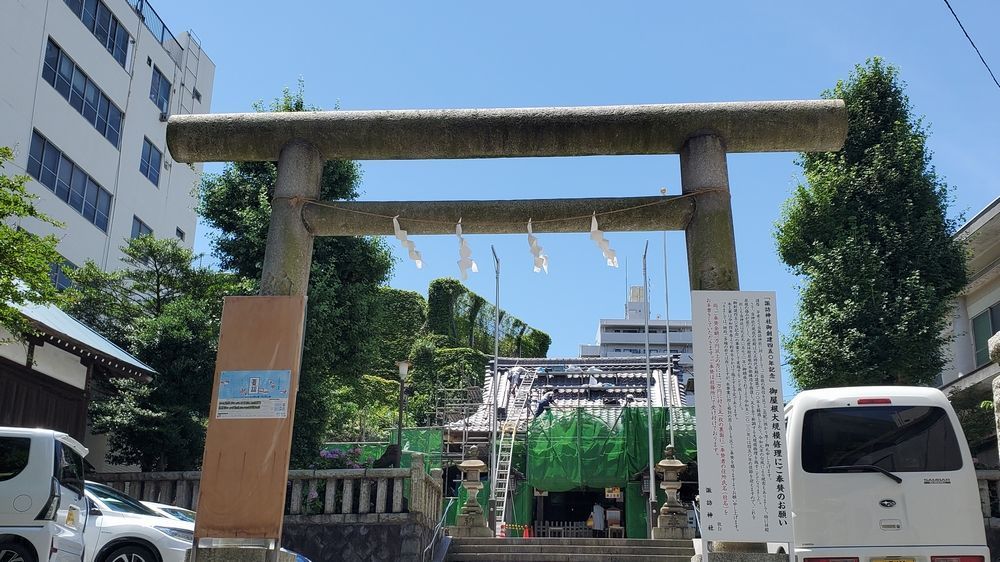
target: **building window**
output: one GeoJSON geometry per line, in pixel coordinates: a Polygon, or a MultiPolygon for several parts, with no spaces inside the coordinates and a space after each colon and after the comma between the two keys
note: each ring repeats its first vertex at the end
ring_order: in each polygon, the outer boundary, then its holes
{"type": "Polygon", "coordinates": [[[1000,331],[1000,304],[999,302],[972,319],[973,337],[975,356],[975,366],[978,368],[990,362],[988,346],[988,339],[997,332],[1000,331]]]}
{"type": "Polygon", "coordinates": [[[54,145],[35,129],[32,136],[27,170],[29,174],[53,192],[101,230],[107,232],[112,200],[112,196],[54,145]]]}
{"type": "Polygon", "coordinates": [[[60,291],[68,288],[72,285],[72,281],[67,275],[67,270],[71,271],[77,269],[77,266],[68,260],[63,259],[62,261],[51,264],[50,269],[50,278],[53,284],[60,291]]]}
{"type": "Polygon", "coordinates": [[[146,177],[154,184],[158,186],[162,154],[150,141],[145,137],[143,145],[139,170],[146,177]]]}
{"type": "Polygon", "coordinates": [[[175,231],[175,235],[179,240],[184,241],[186,236],[184,231],[178,227],[177,227],[175,231]]]}
{"type": "Polygon", "coordinates": [[[95,129],[117,148],[119,147],[120,135],[123,119],[123,113],[83,71],[66,54],[59,46],[49,39],[42,74],[43,78],[59,92],[77,112],[81,114],[95,129]]]}
{"type": "Polygon", "coordinates": [[[128,48],[131,37],[121,23],[112,13],[102,0],[64,0],[67,6],[75,14],[122,67],[126,67],[128,48]]]}
{"type": "Polygon", "coordinates": [[[146,224],[134,214],[133,219],[131,234],[131,238],[134,239],[142,236],[153,235],[153,230],[146,224]]]}
{"type": "Polygon", "coordinates": [[[159,69],[154,64],[153,69],[150,93],[149,97],[153,101],[163,114],[168,114],[171,85],[159,69]]]}

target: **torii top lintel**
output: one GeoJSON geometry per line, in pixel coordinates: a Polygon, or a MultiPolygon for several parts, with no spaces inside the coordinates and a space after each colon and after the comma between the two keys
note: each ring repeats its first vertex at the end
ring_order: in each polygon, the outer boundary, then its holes
{"type": "Polygon", "coordinates": [[[388,160],[664,154],[679,154],[688,138],[707,133],[723,138],[726,152],[832,151],[841,149],[847,133],[847,112],[842,100],[804,100],[577,107],[296,112],[175,115],[167,123],[167,142],[172,157],[180,162],[245,161],[276,161],[282,148],[292,140],[303,140],[315,146],[325,159],[388,160]]]}

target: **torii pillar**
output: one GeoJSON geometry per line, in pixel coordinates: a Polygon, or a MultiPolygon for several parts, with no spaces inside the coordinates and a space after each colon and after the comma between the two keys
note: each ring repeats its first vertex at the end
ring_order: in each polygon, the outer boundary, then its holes
{"type": "MultiPolygon", "coordinates": [[[[847,111],[842,100],[787,101],[549,108],[303,112],[189,115],[172,116],[167,125],[169,153],[179,162],[278,161],[278,175],[261,281],[261,296],[295,297],[299,321],[304,314],[314,236],[392,235],[392,223],[371,216],[398,216],[411,235],[453,234],[453,226],[461,217],[465,234],[520,233],[529,218],[535,219],[535,232],[589,232],[591,212],[621,211],[601,216],[602,231],[685,230],[691,290],[739,290],[739,286],[726,158],[727,152],[807,152],[840,150],[847,135],[847,111]],[[383,160],[625,155],[681,154],[681,196],[426,202],[388,201],[317,203],[323,162],[334,159],[383,160]],[[572,220],[542,221],[566,217],[587,217],[572,220]],[[504,217],[508,225],[497,225],[497,216],[504,217]]],[[[288,419],[257,433],[269,447],[225,436],[252,420],[209,419],[196,541],[225,545],[243,540],[279,539],[294,401],[290,399],[288,419]],[[268,505],[262,507],[260,497],[232,490],[267,491],[268,505]],[[267,512],[266,522],[251,515],[267,512]]],[[[239,340],[228,338],[225,315],[219,355],[239,358],[234,364],[256,369],[239,340]]],[[[297,371],[302,341],[274,336],[274,346],[295,346],[291,368],[297,371]]],[[[198,560],[225,560],[225,549],[198,549],[198,560]]],[[[256,341],[256,348],[267,348],[266,341],[256,341]]],[[[286,332],[298,326],[292,321],[286,332]]]]}

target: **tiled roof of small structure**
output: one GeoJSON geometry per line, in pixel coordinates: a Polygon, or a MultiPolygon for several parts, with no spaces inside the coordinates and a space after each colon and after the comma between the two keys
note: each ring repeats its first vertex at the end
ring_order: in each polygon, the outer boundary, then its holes
{"type": "Polygon", "coordinates": [[[128,375],[147,380],[156,373],[154,369],[120,348],[90,328],[53,305],[20,304],[15,306],[42,335],[43,339],[60,346],[77,355],[95,357],[102,365],[128,375]]]}
{"type": "MultiPolygon", "coordinates": [[[[632,396],[629,406],[637,407],[646,406],[646,383],[645,358],[550,358],[534,359],[501,357],[498,361],[499,378],[497,391],[499,407],[505,407],[510,396],[508,370],[518,366],[538,372],[532,391],[533,399],[528,406],[533,411],[540,395],[549,390],[553,391],[555,399],[554,408],[586,408],[610,424],[616,423],[628,395],[632,396]],[[601,387],[590,387],[591,375],[596,381],[601,387]]],[[[671,375],[666,388],[666,400],[660,385],[661,377],[668,364],[668,356],[656,356],[649,359],[653,375],[652,388],[652,406],[659,407],[669,404],[679,407],[683,407],[685,391],[676,376],[671,375]]],[[[487,367],[482,405],[470,417],[447,424],[449,430],[488,431],[493,393],[492,361],[487,367]]]]}

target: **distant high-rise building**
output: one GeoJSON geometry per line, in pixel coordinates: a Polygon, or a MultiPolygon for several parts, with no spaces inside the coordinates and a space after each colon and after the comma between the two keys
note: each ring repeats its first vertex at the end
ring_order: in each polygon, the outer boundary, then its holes
{"type": "MultiPolygon", "coordinates": [[[[10,146],[15,152],[14,161],[6,163],[5,174],[25,174],[33,178],[27,189],[38,195],[37,208],[66,225],[60,230],[33,220],[17,225],[29,231],[60,236],[59,251],[71,267],[92,259],[105,270],[118,269],[122,255],[119,249],[131,237],[152,233],[158,237],[175,237],[188,247],[193,245],[196,222],[196,195],[201,167],[173,162],[166,145],[166,120],[170,115],[208,112],[216,67],[191,31],[174,36],[147,0],[35,0],[0,3],[0,146],[10,146]]],[[[54,268],[54,281],[61,286],[68,281],[54,268]]]]}
{"type": "MultiPolygon", "coordinates": [[[[581,344],[580,349],[580,357],[642,357],[645,352],[646,335],[644,326],[648,312],[643,286],[631,286],[629,290],[629,297],[626,303],[624,319],[600,319],[595,344],[581,344]]],[[[649,342],[651,355],[661,356],[669,354],[675,355],[675,373],[683,384],[690,383],[693,370],[693,352],[692,325],[690,320],[670,320],[669,324],[670,346],[667,350],[667,321],[659,318],[649,318],[649,342]]],[[[689,392],[694,391],[692,382],[689,392]]]]}

